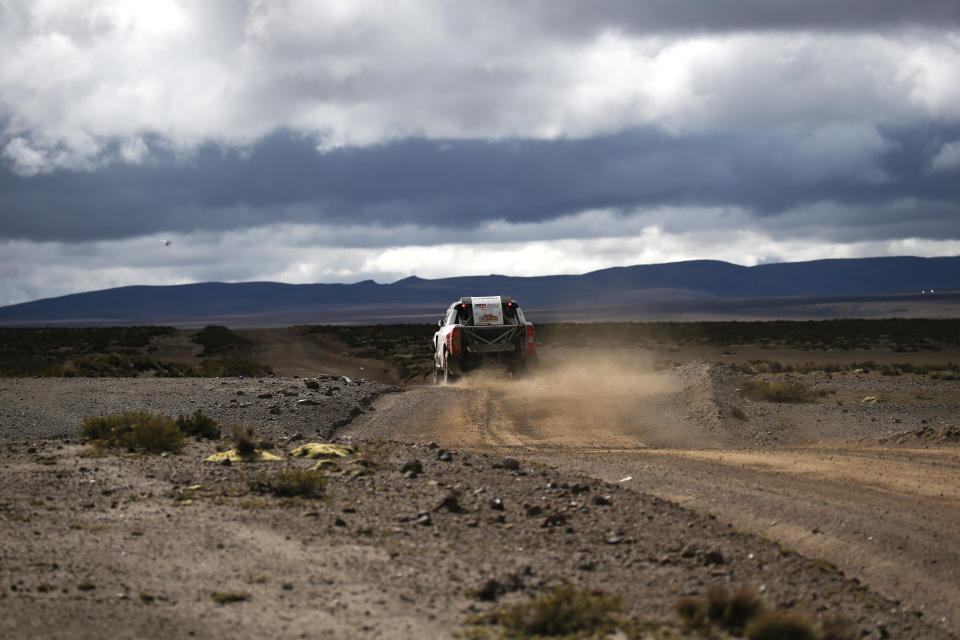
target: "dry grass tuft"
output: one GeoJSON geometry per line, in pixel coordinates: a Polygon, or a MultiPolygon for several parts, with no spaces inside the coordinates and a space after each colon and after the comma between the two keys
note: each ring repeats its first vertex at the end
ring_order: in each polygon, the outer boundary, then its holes
{"type": "Polygon", "coordinates": [[[216,420],[206,415],[199,409],[189,416],[179,415],[176,422],[182,433],[186,435],[192,435],[198,440],[205,438],[212,440],[216,439],[220,437],[220,427],[216,420]]]}
{"type": "Polygon", "coordinates": [[[818,395],[812,387],[798,380],[788,380],[781,382],[770,382],[763,380],[749,382],[745,387],[745,393],[751,400],[787,403],[813,402],[818,395]]]}
{"type": "Polygon", "coordinates": [[[267,493],[281,497],[292,497],[319,498],[323,496],[326,486],[326,478],[316,472],[292,469],[277,471],[273,473],[261,472],[251,481],[250,486],[253,490],[262,493],[267,493]]]}
{"type": "Polygon", "coordinates": [[[245,592],[216,592],[210,595],[215,602],[222,605],[227,604],[246,601],[250,598],[250,594],[245,592]]]}
{"type": "Polygon", "coordinates": [[[576,587],[570,584],[563,584],[556,587],[546,596],[518,604],[499,612],[495,616],[506,637],[517,638],[546,636],[551,637],[603,637],[620,626],[616,615],[623,609],[620,596],[608,596],[595,593],[588,589],[576,587]]]}
{"type": "Polygon", "coordinates": [[[242,428],[235,425],[232,429],[233,440],[235,449],[240,456],[251,456],[255,454],[257,449],[257,443],[255,439],[254,431],[252,427],[242,428]]]}
{"type": "Polygon", "coordinates": [[[805,616],[794,612],[770,611],[760,615],[750,623],[746,630],[746,639],[751,640],[818,640],[812,621],[805,616]]]}

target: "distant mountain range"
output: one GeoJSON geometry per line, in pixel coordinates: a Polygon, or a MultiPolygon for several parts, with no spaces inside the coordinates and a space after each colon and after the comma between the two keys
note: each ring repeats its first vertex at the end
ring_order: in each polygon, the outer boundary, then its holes
{"type": "Polygon", "coordinates": [[[928,304],[936,298],[920,291],[936,291],[938,301],[955,305],[960,299],[960,257],[927,258],[894,257],[767,264],[749,267],[707,260],[612,268],[579,275],[516,277],[499,275],[456,277],[431,280],[412,277],[385,285],[369,280],[351,284],[289,284],[269,282],[207,283],[167,286],[131,286],[80,293],[0,307],[0,326],[77,326],[155,324],[186,326],[219,323],[235,326],[268,326],[333,322],[367,323],[432,321],[451,302],[464,295],[512,295],[531,315],[536,309],[548,319],[623,319],[705,315],[762,317],[797,316],[819,317],[840,314],[853,303],[897,303],[901,312],[904,304],[928,304]],[[808,310],[798,314],[782,310],[801,307],[808,310]]]}

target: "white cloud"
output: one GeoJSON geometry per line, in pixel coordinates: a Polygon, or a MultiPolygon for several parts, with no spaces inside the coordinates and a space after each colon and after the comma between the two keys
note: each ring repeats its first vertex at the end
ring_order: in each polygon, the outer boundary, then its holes
{"type": "MultiPolygon", "coordinates": [[[[960,39],[955,34],[916,29],[897,32],[828,33],[782,30],[647,34],[604,26],[578,31],[541,29],[539,12],[518,4],[413,3],[386,9],[378,2],[254,2],[242,10],[233,3],[170,1],[142,3],[95,0],[87,2],[36,2],[11,10],[0,46],[0,117],[7,116],[7,140],[18,138],[37,155],[9,152],[5,156],[22,173],[95,165],[108,140],[158,135],[186,147],[208,139],[242,146],[277,128],[293,128],[318,137],[319,148],[375,143],[413,135],[441,138],[579,137],[643,126],[665,126],[677,131],[800,125],[830,136],[832,128],[928,118],[956,119],[960,92],[960,39]]],[[[122,145],[116,159],[137,162],[143,157],[122,145]]]]}

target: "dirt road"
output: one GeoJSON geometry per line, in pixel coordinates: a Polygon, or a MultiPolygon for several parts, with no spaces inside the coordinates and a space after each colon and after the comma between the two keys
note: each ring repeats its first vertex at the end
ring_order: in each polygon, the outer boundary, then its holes
{"type": "MultiPolygon", "coordinates": [[[[406,393],[381,399],[376,413],[360,417],[345,434],[360,437],[384,436],[410,442],[436,441],[440,446],[482,450],[536,460],[613,482],[629,477],[622,485],[653,494],[711,514],[741,530],[756,533],[841,571],[866,583],[921,618],[960,635],[960,503],[960,449],[946,447],[894,448],[878,445],[876,439],[892,426],[876,419],[893,409],[843,411],[831,401],[800,408],[768,406],[749,408],[764,418],[743,422],[726,417],[725,402],[739,395],[734,381],[717,378],[709,364],[692,364],[667,372],[640,372],[635,364],[607,358],[571,368],[557,367],[529,380],[513,381],[482,375],[448,387],[410,388],[406,393]],[[756,448],[755,442],[772,442],[756,436],[773,432],[780,447],[756,448]]],[[[911,408],[898,407],[905,416],[911,408]]]]}

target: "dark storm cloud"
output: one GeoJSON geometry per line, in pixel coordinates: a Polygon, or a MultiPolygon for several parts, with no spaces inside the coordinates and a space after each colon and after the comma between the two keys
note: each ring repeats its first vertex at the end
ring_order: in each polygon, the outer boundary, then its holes
{"type": "Polygon", "coordinates": [[[177,159],[154,141],[151,162],[142,165],[112,164],[92,172],[58,171],[26,178],[0,171],[0,236],[34,241],[114,239],[156,233],[235,229],[281,222],[432,226],[469,230],[487,221],[542,222],[589,209],[608,208],[624,210],[661,206],[735,206],[765,218],[826,201],[850,208],[849,219],[823,219],[822,224],[837,228],[854,223],[863,237],[880,238],[910,230],[913,237],[960,238],[960,217],[950,213],[960,199],[960,186],[953,172],[930,171],[932,160],[946,141],[960,138],[960,127],[928,126],[882,130],[882,135],[863,135],[865,149],[837,158],[829,136],[811,140],[807,134],[792,129],[679,136],[648,129],[578,140],[441,141],[417,139],[317,153],[314,140],[286,132],[273,134],[244,151],[204,144],[190,160],[177,159]],[[913,201],[908,217],[890,203],[913,201]]]}
{"type": "Polygon", "coordinates": [[[539,0],[535,5],[545,24],[553,28],[561,27],[574,32],[592,28],[615,26],[637,33],[669,31],[689,32],[696,31],[810,29],[823,31],[844,30],[859,31],[916,26],[944,27],[950,25],[960,25],[960,4],[941,0],[918,0],[907,2],[900,0],[813,0],[802,2],[791,0],[708,0],[688,1],[666,0],[617,0],[602,3],[602,10],[598,10],[597,4],[572,1],[539,0]]]}

